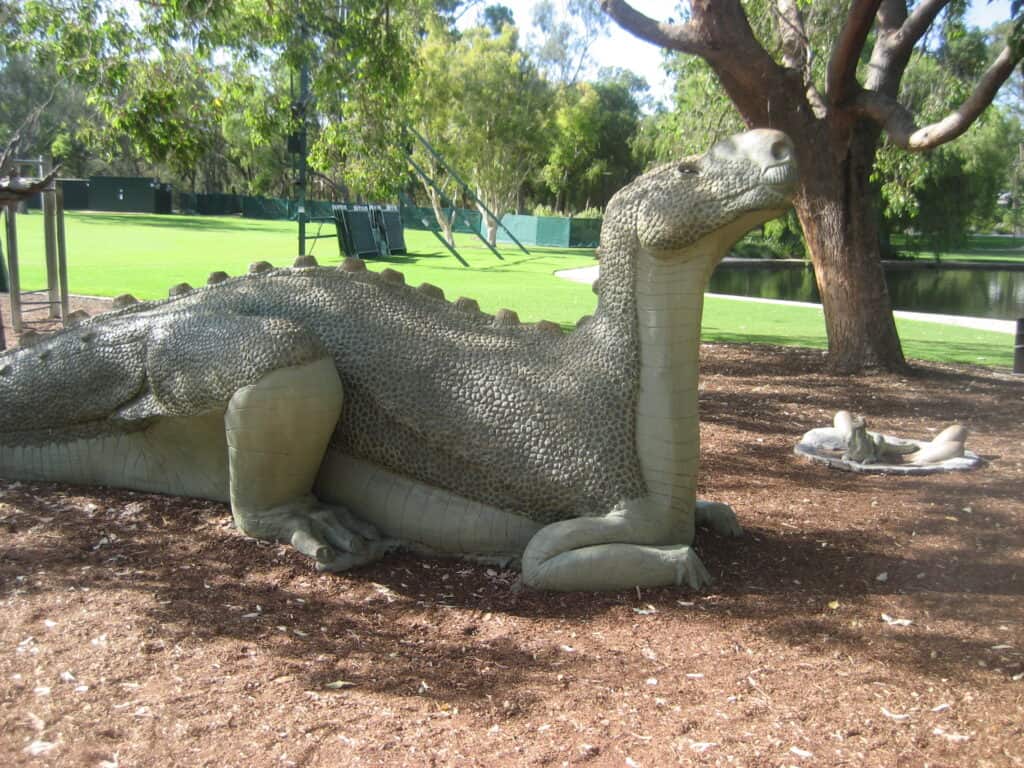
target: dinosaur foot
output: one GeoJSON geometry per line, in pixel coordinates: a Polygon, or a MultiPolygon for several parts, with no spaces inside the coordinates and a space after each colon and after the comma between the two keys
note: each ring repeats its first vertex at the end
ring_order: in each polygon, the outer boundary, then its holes
{"type": "Polygon", "coordinates": [[[346,507],[324,504],[311,497],[305,497],[296,501],[245,515],[244,531],[249,535],[289,543],[299,552],[315,560],[317,570],[335,572],[348,570],[374,561],[397,548],[399,542],[382,538],[375,527],[354,515],[346,507]]]}
{"type": "Polygon", "coordinates": [[[710,528],[722,536],[735,537],[742,537],[743,531],[732,508],[728,505],[723,503],[697,500],[695,510],[695,521],[696,525],[710,528]]]}

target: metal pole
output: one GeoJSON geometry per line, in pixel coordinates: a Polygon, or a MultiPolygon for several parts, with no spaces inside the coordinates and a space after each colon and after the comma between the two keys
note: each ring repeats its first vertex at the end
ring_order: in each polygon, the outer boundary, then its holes
{"type": "Polygon", "coordinates": [[[1024,318],[1018,318],[1016,326],[1013,373],[1019,375],[1024,374],[1024,318]]]}
{"type": "Polygon", "coordinates": [[[7,205],[6,210],[6,230],[8,257],[9,297],[13,331],[19,335],[22,328],[22,320],[20,286],[20,276],[18,264],[17,234],[16,225],[16,214],[14,205],[7,205]]]}
{"type": "MultiPolygon", "coordinates": [[[[6,342],[5,329],[2,320],[0,320],[0,350],[5,350],[7,347],[6,342]]],[[[0,278],[4,277],[3,254],[3,249],[0,245],[0,278]]],[[[0,285],[0,288],[9,287],[5,285],[0,285]]]]}
{"type": "MultiPolygon", "coordinates": [[[[407,159],[410,164],[418,175],[434,189],[440,197],[443,206],[449,207],[453,210],[452,223],[453,228],[457,224],[460,210],[454,201],[450,200],[440,187],[412,157],[411,153],[407,153],[407,159]]],[[[504,260],[500,253],[497,251],[481,233],[472,227],[472,223],[467,216],[466,221],[470,229],[499,260],[504,260]]]]}
{"type": "MultiPolygon", "coordinates": [[[[298,206],[297,218],[298,222],[298,256],[305,256],[306,224],[306,202],[308,168],[307,161],[307,109],[309,97],[310,75],[308,64],[304,58],[300,68],[299,87],[299,116],[301,123],[299,130],[298,206]]],[[[299,17],[300,33],[304,42],[308,37],[304,19],[299,17]]]]}
{"type": "Polygon", "coordinates": [[[481,209],[488,216],[497,222],[498,226],[505,231],[509,238],[526,254],[530,253],[525,247],[491,210],[484,204],[468,185],[455,171],[434,149],[424,137],[414,128],[407,126],[420,143],[442,166],[481,209]]]}
{"type": "Polygon", "coordinates": [[[55,192],[57,235],[58,278],[60,302],[60,315],[62,322],[66,323],[69,315],[69,302],[65,224],[64,215],[64,199],[62,182],[57,181],[55,192]]]}

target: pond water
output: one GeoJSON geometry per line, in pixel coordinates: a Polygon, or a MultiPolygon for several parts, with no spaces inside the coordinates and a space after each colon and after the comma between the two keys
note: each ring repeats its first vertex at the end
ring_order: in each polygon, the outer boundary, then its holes
{"type": "MultiPolygon", "coordinates": [[[[894,308],[912,311],[1013,320],[1024,317],[1024,271],[933,266],[909,267],[903,264],[886,265],[886,279],[894,308]]],[[[763,264],[738,264],[725,261],[713,273],[709,289],[712,293],[798,301],[821,302],[810,264],[769,262],[763,264]]]]}

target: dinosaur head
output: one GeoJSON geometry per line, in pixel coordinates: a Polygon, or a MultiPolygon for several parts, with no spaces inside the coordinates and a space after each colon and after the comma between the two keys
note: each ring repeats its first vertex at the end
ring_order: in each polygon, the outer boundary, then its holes
{"type": "Polygon", "coordinates": [[[640,246],[657,257],[667,259],[684,257],[694,244],[710,238],[723,252],[747,230],[781,214],[788,208],[797,180],[794,145],[785,134],[774,130],[760,129],[736,135],[719,142],[704,154],[660,166],[642,176],[620,192],[608,207],[614,209],[616,202],[624,203],[640,246]]]}

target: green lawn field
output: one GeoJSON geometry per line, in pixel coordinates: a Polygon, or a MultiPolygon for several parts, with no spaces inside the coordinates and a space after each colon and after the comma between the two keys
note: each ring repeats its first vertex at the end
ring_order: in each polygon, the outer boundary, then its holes
{"type": "MultiPolygon", "coordinates": [[[[996,235],[970,235],[967,246],[937,255],[940,261],[1013,262],[1024,262],[1024,238],[996,235]]],[[[906,248],[906,237],[898,235],[893,237],[893,246],[902,249],[904,255],[917,260],[936,260],[936,253],[924,248],[906,248]]]]}
{"type": "MultiPolygon", "coordinates": [[[[110,296],[129,292],[141,299],[166,297],[168,287],[181,282],[202,286],[211,271],[243,274],[251,262],[264,260],[283,267],[291,262],[297,249],[296,223],[285,221],[264,221],[227,217],[198,217],[68,212],[66,219],[70,291],[79,294],[110,296]]],[[[406,231],[410,255],[367,262],[372,270],[391,266],[404,272],[408,283],[430,282],[442,288],[449,298],[474,297],[486,312],[506,307],[516,310],[523,321],[552,320],[570,329],[578,318],[593,311],[596,300],[589,286],[553,277],[555,271],[594,264],[592,250],[531,247],[528,255],[511,246],[500,246],[501,261],[471,235],[457,235],[457,246],[471,268],[462,267],[428,232],[406,231]]],[[[705,341],[753,342],[823,348],[827,346],[822,314],[819,308],[748,303],[717,297],[707,297],[702,334],[705,341]]],[[[929,323],[896,320],[908,358],[1007,367],[1012,365],[1013,335],[929,323]]],[[[42,218],[35,214],[18,217],[22,290],[44,287],[42,218]]],[[[341,263],[335,239],[317,240],[312,252],[324,266],[341,263]]]]}

